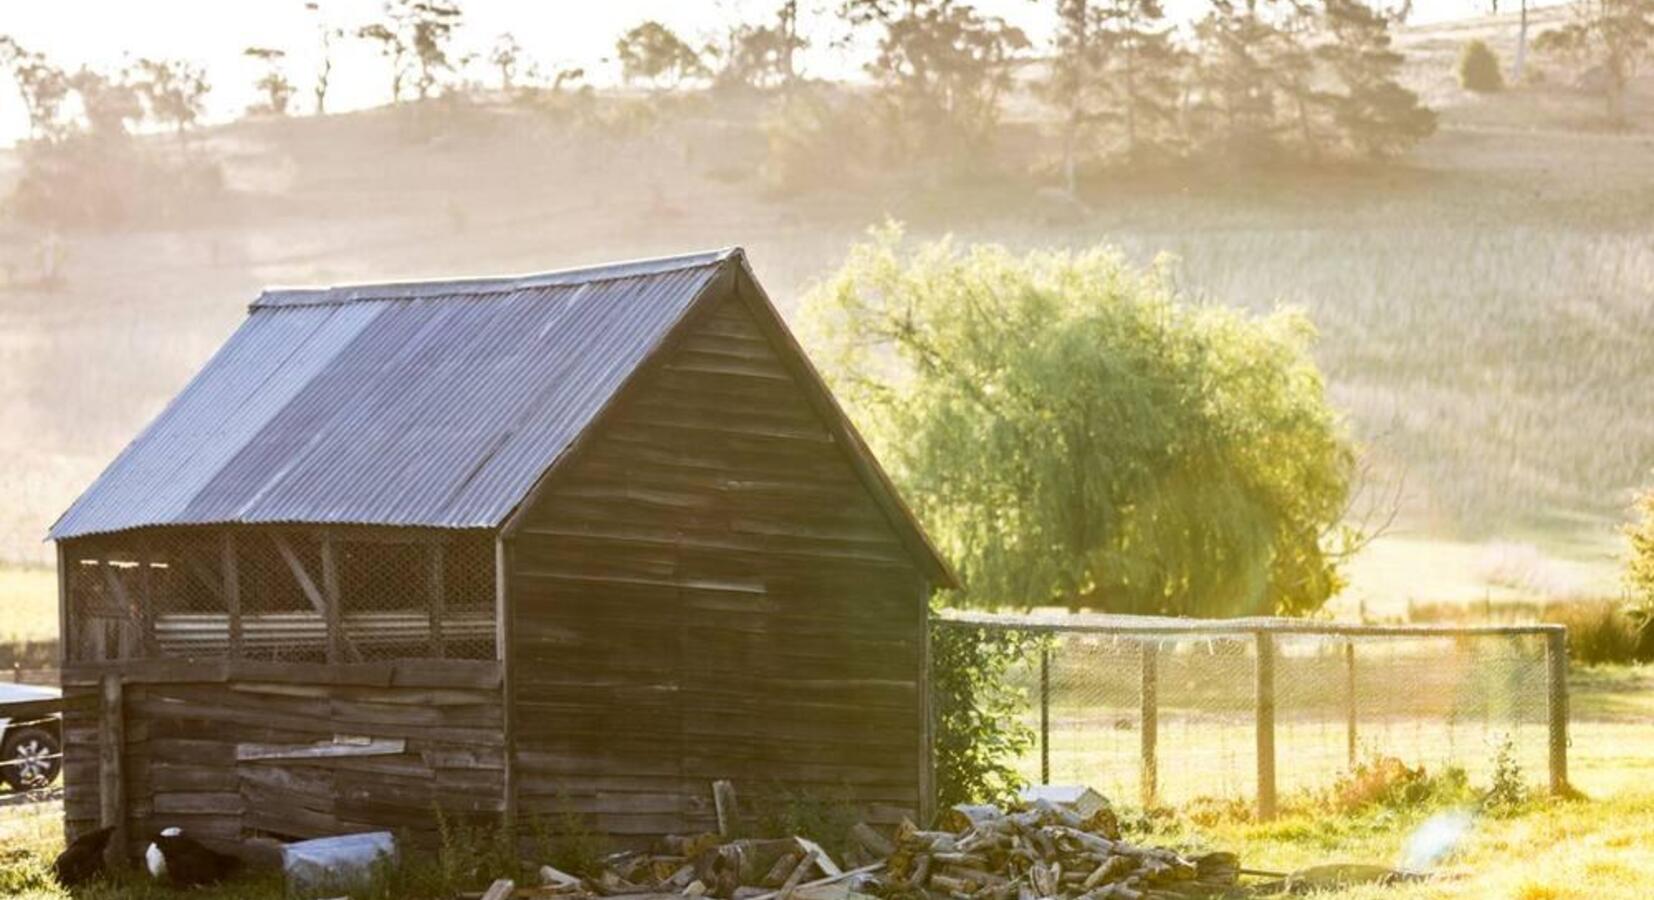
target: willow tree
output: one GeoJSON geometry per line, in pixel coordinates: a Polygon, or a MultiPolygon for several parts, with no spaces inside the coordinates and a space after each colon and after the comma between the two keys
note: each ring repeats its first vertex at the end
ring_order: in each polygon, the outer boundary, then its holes
{"type": "Polygon", "coordinates": [[[1339,563],[1356,535],[1340,524],[1353,477],[1354,452],[1310,354],[1313,328],[1292,311],[1260,316],[1180,298],[1161,267],[1136,269],[1110,249],[1016,255],[998,246],[957,247],[946,240],[909,250],[893,225],[852,249],[846,264],[807,298],[805,332],[830,381],[967,584],[965,602],[993,606],[1059,605],[1116,612],[1213,616],[1314,611],[1340,586],[1339,563]]]}

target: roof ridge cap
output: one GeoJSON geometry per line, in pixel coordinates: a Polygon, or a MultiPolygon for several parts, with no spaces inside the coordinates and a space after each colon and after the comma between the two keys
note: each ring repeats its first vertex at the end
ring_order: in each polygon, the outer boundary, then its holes
{"type": "Polygon", "coordinates": [[[508,276],[483,276],[319,286],[272,287],[264,289],[250,306],[250,310],[314,306],[342,305],[357,302],[404,300],[451,296],[478,296],[505,293],[541,287],[571,286],[632,278],[657,276],[692,269],[716,266],[732,260],[744,259],[744,250],[739,246],[729,246],[722,249],[508,276]]]}

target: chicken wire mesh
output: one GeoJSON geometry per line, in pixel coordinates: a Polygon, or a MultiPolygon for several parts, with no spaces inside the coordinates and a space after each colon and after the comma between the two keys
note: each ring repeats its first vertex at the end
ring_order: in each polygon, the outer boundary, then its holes
{"type": "MultiPolygon", "coordinates": [[[[1176,806],[1198,801],[1253,803],[1259,799],[1261,729],[1272,736],[1274,789],[1270,801],[1331,790],[1357,764],[1388,756],[1435,774],[1457,766],[1475,782],[1486,784],[1502,752],[1531,780],[1541,781],[1554,766],[1549,628],[1380,630],[1341,626],[1319,634],[1305,623],[1253,632],[1220,626],[1205,634],[1185,623],[1182,633],[1153,633],[1130,628],[1071,630],[1042,625],[1043,648],[1011,669],[1008,685],[1022,698],[1017,718],[1037,736],[1033,747],[1016,765],[1031,783],[1082,784],[1129,802],[1176,806]],[[1272,726],[1260,723],[1260,697],[1273,701],[1272,726]],[[1260,683],[1260,633],[1269,656],[1265,686],[1260,683]]],[[[969,627],[981,627],[984,617],[973,617],[969,627]]]]}
{"type": "Polygon", "coordinates": [[[450,532],[410,535],[344,530],[327,532],[311,529],[171,529],[80,539],[65,546],[65,588],[68,600],[70,658],[79,662],[140,658],[238,658],[310,662],[495,657],[495,585],[493,541],[490,535],[450,532]]]}

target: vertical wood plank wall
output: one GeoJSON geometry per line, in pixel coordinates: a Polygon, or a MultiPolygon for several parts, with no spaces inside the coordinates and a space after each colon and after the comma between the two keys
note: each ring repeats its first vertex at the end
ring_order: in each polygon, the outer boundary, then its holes
{"type": "Polygon", "coordinates": [[[570,810],[587,815],[588,826],[613,835],[646,836],[714,827],[710,781],[730,778],[747,806],[793,794],[856,806],[872,821],[894,821],[920,806],[925,588],[902,543],[745,307],[732,296],[717,305],[626,398],[528,511],[512,540],[510,582],[518,821],[570,810]]]}

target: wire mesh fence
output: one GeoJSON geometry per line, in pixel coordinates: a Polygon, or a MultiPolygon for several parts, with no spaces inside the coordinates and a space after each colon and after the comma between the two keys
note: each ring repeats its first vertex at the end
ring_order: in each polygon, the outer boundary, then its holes
{"type": "Polygon", "coordinates": [[[68,541],[64,561],[70,660],[85,661],[144,658],[236,658],[308,662],[361,662],[416,658],[491,658],[495,656],[495,580],[493,540],[487,534],[350,529],[252,528],[246,529],[156,529],[68,541]]]}
{"type": "Polygon", "coordinates": [[[1460,627],[1372,627],[1264,619],[1205,622],[1118,616],[1074,616],[1062,620],[959,614],[942,626],[1041,632],[1040,651],[1013,668],[1008,678],[1022,700],[1017,717],[1038,736],[1033,749],[1017,762],[1021,773],[1033,783],[1081,784],[1146,805],[1181,805],[1200,800],[1255,803],[1264,815],[1272,814],[1280,797],[1329,789],[1359,763],[1387,756],[1435,772],[1458,766],[1474,779],[1487,779],[1501,753],[1557,790],[1566,785],[1565,631],[1558,626],[1460,627]]]}

